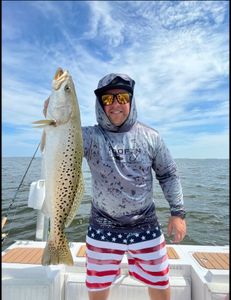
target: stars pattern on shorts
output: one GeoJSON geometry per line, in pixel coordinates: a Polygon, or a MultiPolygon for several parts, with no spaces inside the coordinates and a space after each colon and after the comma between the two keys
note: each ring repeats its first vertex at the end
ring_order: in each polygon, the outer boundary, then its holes
{"type": "Polygon", "coordinates": [[[154,239],[159,237],[162,233],[161,229],[158,225],[153,229],[148,229],[150,230],[135,232],[137,231],[131,232],[125,232],[121,230],[121,231],[108,230],[96,228],[93,228],[93,226],[89,226],[88,231],[88,236],[93,239],[101,241],[118,243],[123,244],[129,244],[142,242],[154,239]]]}

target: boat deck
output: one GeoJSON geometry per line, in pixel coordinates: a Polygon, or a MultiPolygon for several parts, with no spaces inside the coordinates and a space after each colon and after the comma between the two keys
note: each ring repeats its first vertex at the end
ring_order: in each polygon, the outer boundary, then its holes
{"type": "MultiPolygon", "coordinates": [[[[41,260],[43,252],[43,248],[16,247],[8,250],[6,253],[2,258],[2,262],[7,263],[12,263],[31,264],[37,264],[41,265],[41,260]]],[[[179,259],[179,257],[174,248],[168,246],[167,249],[168,258],[171,259],[179,259]]],[[[81,246],[76,254],[76,257],[85,257],[86,253],[86,245],[81,245],[81,246]]]]}
{"type": "MultiPolygon", "coordinates": [[[[27,299],[52,300],[88,299],[85,284],[85,253],[86,247],[84,243],[70,243],[70,247],[74,261],[74,266],[56,265],[58,266],[41,266],[41,258],[45,242],[23,241],[18,241],[2,252],[2,284],[3,290],[2,294],[4,300],[23,300],[27,299]]],[[[171,300],[208,300],[212,299],[223,300],[229,299],[229,246],[208,246],[186,245],[167,245],[167,249],[170,265],[170,284],[172,288],[171,300]]],[[[133,300],[140,299],[144,300],[149,299],[146,286],[128,276],[127,267],[127,259],[125,254],[121,264],[121,278],[114,285],[111,290],[110,300],[133,300]]]]}

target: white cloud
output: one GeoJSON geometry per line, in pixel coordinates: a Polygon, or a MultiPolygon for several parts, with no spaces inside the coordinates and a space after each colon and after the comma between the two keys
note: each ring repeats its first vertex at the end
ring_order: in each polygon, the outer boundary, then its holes
{"type": "Polygon", "coordinates": [[[225,15],[227,12],[228,5],[227,1],[150,1],[133,1],[130,5],[135,8],[135,12],[137,16],[141,16],[146,19],[153,23],[151,24],[156,24],[156,20],[159,20],[160,24],[165,28],[171,29],[173,28],[194,25],[206,26],[211,25],[211,22],[215,22],[215,24],[219,24],[223,22],[225,15]]]}
{"type": "Polygon", "coordinates": [[[124,39],[124,35],[123,33],[124,29],[124,25],[122,21],[118,18],[113,17],[114,11],[113,6],[106,1],[88,1],[87,3],[91,11],[90,21],[91,20],[90,26],[91,28],[89,32],[85,33],[84,37],[88,39],[92,39],[98,37],[102,40],[106,39],[109,47],[116,47],[123,43],[124,39]]]}
{"type": "MultiPolygon", "coordinates": [[[[56,28],[60,37],[57,42],[46,42],[42,39],[37,38],[35,43],[28,40],[23,40],[16,45],[13,38],[9,41],[4,39],[3,52],[3,122],[19,128],[24,128],[22,135],[4,136],[4,142],[10,145],[12,137],[15,142],[26,141],[26,135],[30,139],[31,130],[30,123],[35,120],[41,118],[43,101],[49,96],[51,81],[57,67],[60,66],[70,71],[75,82],[80,106],[82,125],[93,125],[95,121],[94,91],[100,78],[106,74],[112,72],[126,73],[136,80],[135,92],[139,116],[141,120],[152,126],[158,126],[158,130],[166,136],[170,144],[174,144],[174,139],[181,141],[187,140],[188,145],[184,146],[188,155],[197,153],[196,142],[206,149],[206,143],[202,145],[202,138],[194,141],[194,135],[189,134],[189,139],[184,138],[186,128],[213,126],[227,126],[228,112],[227,102],[228,94],[227,87],[221,86],[227,83],[229,71],[227,28],[223,23],[227,9],[226,4],[207,1],[203,4],[197,1],[188,3],[184,2],[168,2],[130,1],[126,2],[88,1],[83,3],[90,9],[90,16],[86,15],[86,23],[79,32],[78,19],[74,25],[77,31],[71,31],[64,19],[70,14],[72,18],[76,14],[72,10],[79,4],[70,2],[63,13],[64,4],[42,1],[30,3],[30,7],[36,8],[50,22],[56,22],[56,28]],[[195,150],[190,152],[192,146],[195,150]],[[173,134],[177,128],[177,133],[173,134]]],[[[12,30],[8,19],[3,34],[5,36],[12,30]]],[[[208,134],[208,147],[211,142],[213,133],[206,133],[203,128],[203,138],[208,134]]],[[[24,21],[20,19],[18,28],[13,36],[20,36],[20,25],[24,21]]],[[[222,132],[220,140],[224,141],[226,132],[222,132]]],[[[176,147],[177,151],[183,155],[182,148],[176,147]]],[[[214,150],[213,156],[219,152],[214,150]]]]}
{"type": "Polygon", "coordinates": [[[56,25],[57,24],[61,24],[59,23],[65,24],[65,20],[64,16],[65,16],[64,12],[68,10],[70,12],[71,12],[72,6],[70,2],[71,1],[62,1],[58,2],[54,1],[31,1],[27,4],[41,13],[44,17],[45,18],[49,20],[55,20],[56,25]]]}

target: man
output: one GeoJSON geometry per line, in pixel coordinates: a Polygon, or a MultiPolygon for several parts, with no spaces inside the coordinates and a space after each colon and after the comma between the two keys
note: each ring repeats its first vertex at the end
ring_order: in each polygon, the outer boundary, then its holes
{"type": "Polygon", "coordinates": [[[169,274],[169,268],[164,236],[157,218],[153,197],[153,180],[152,169],[160,185],[166,199],[169,203],[171,215],[169,219],[168,230],[169,235],[174,234],[174,242],[180,242],[186,234],[185,212],[181,185],[177,172],[177,167],[162,139],[157,131],[137,121],[137,115],[134,94],[135,81],[125,74],[116,74],[112,73],[102,78],[99,82],[98,87],[95,91],[96,97],[96,113],[98,125],[83,128],[84,155],[88,162],[92,176],[93,197],[88,230],[86,239],[87,251],[87,272],[86,285],[89,290],[89,300],[104,300],[109,299],[109,287],[118,281],[120,273],[120,263],[126,251],[127,254],[129,274],[147,286],[151,300],[170,300],[169,274]]]}

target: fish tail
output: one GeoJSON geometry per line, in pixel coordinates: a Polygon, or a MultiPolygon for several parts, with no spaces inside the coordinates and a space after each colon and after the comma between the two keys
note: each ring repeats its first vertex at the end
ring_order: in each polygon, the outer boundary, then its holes
{"type": "Polygon", "coordinates": [[[62,233],[63,239],[56,243],[52,240],[48,240],[48,241],[44,250],[42,258],[42,265],[55,265],[59,264],[72,265],[74,264],[71,252],[66,238],[64,233],[63,234],[62,233]]]}

